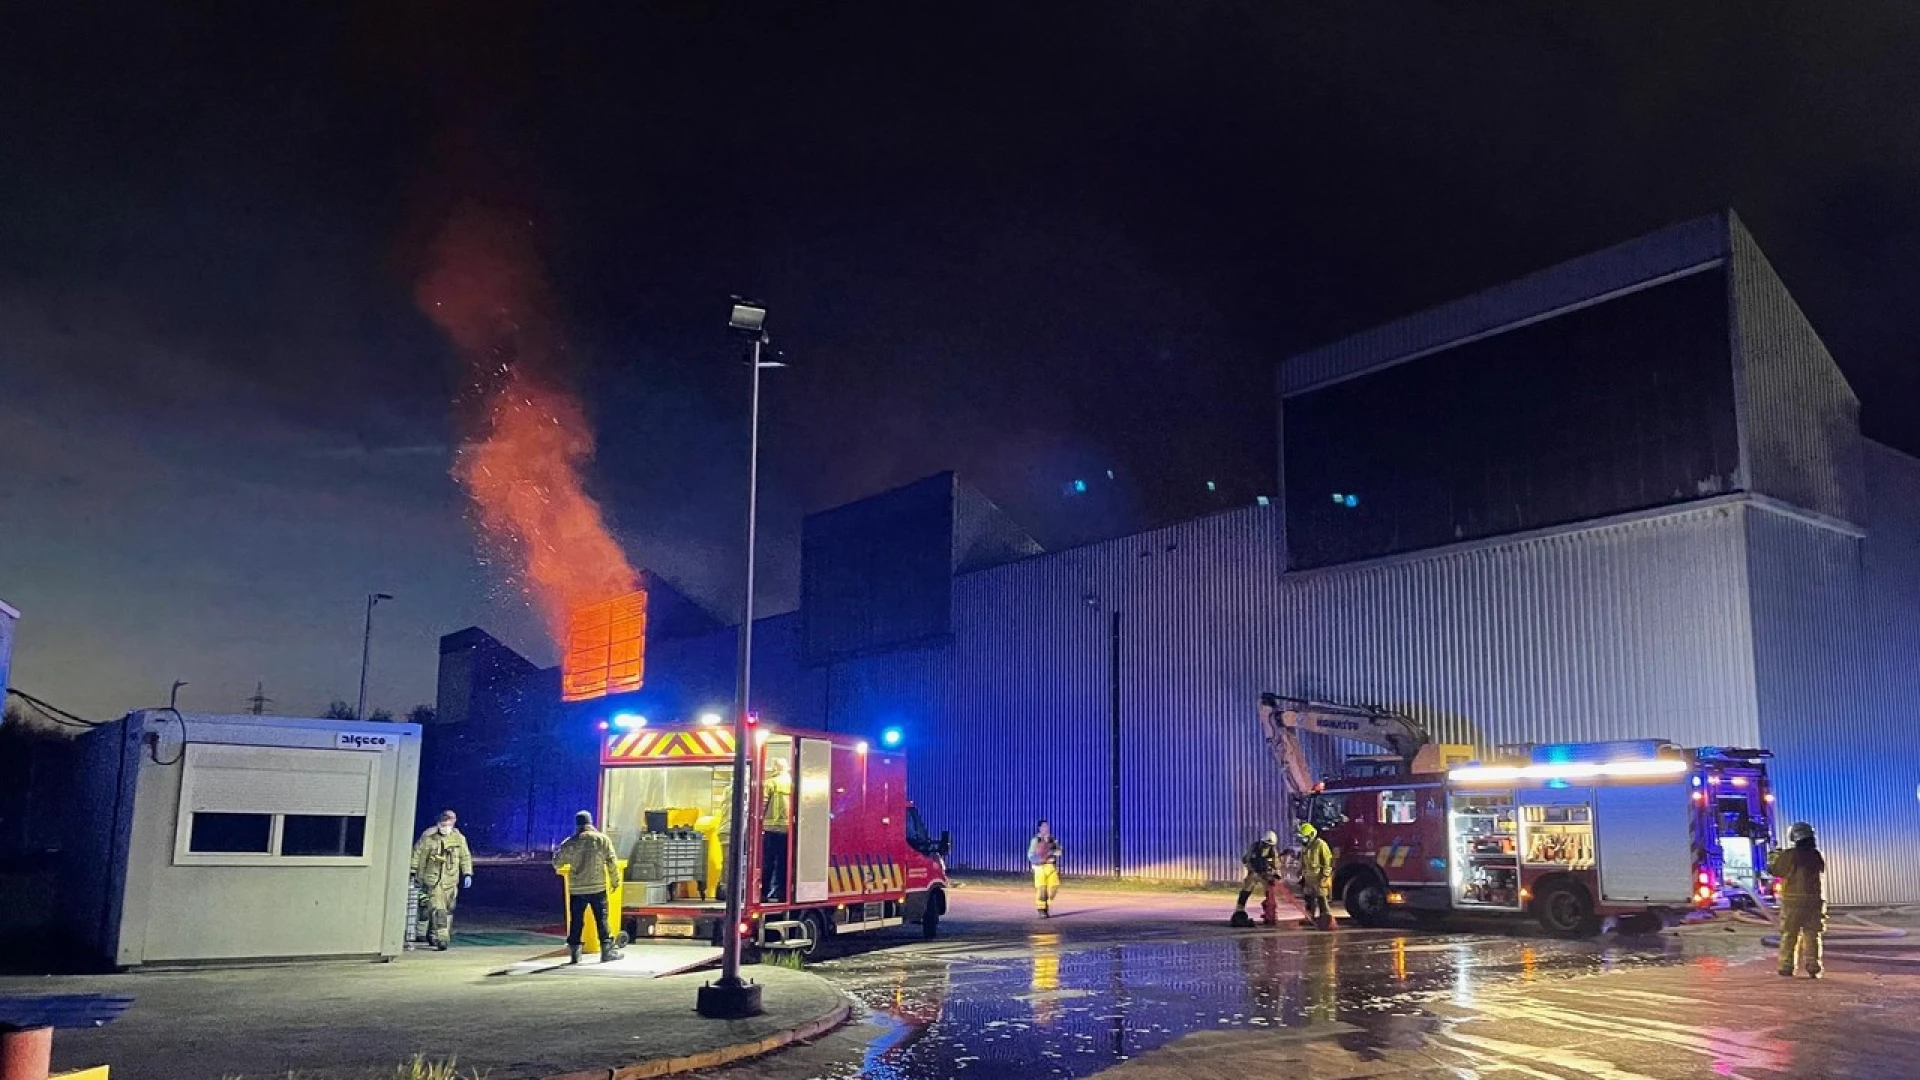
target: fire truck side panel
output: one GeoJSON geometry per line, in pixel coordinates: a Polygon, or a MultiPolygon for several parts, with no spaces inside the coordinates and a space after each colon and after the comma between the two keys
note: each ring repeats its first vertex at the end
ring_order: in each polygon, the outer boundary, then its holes
{"type": "Polygon", "coordinates": [[[821,902],[828,898],[830,853],[833,828],[830,797],[833,781],[830,743],[821,739],[803,738],[798,741],[798,780],[795,788],[794,829],[792,837],[792,898],[795,903],[821,902]]]}
{"type": "Polygon", "coordinates": [[[1672,784],[1605,785],[1594,789],[1595,838],[1599,863],[1599,888],[1594,894],[1604,915],[1620,904],[1623,910],[1638,910],[1653,906],[1685,907],[1692,898],[1695,861],[1690,833],[1689,787],[1684,781],[1672,784]]]}

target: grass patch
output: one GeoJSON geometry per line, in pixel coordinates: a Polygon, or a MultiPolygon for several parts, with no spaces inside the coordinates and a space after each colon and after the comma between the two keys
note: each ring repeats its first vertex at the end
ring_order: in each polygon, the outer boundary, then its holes
{"type": "Polygon", "coordinates": [[[778,967],[797,971],[804,970],[805,964],[804,958],[797,949],[784,948],[764,950],[759,962],[765,966],[778,967]]]}
{"type": "MultiPolygon", "coordinates": [[[[455,1059],[433,1060],[417,1055],[408,1062],[396,1066],[391,1070],[370,1070],[358,1075],[360,1080],[485,1080],[487,1072],[474,1069],[460,1070],[455,1059]]],[[[319,1075],[334,1077],[341,1075],[331,1072],[323,1074],[289,1071],[281,1080],[306,1080],[319,1075]]],[[[226,1074],[222,1080],[247,1080],[239,1074],[226,1074]]]]}

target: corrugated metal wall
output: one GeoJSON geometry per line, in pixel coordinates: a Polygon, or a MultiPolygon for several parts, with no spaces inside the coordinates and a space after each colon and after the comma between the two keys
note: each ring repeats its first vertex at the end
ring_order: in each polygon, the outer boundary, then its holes
{"type": "Polygon", "coordinates": [[[1920,464],[1888,454],[1869,476],[1877,512],[1866,540],[1758,505],[1747,510],[1760,725],[1765,744],[1777,754],[1774,772],[1784,821],[1807,820],[1819,829],[1829,861],[1829,900],[1840,903],[1906,903],[1920,890],[1920,808],[1920,743],[1912,735],[1920,716],[1920,682],[1912,665],[1920,649],[1920,487],[1920,464]]]}
{"type": "Polygon", "coordinates": [[[1862,521],[1859,403],[1832,357],[1748,231],[1735,219],[1731,220],[1734,354],[1744,401],[1744,429],[1750,490],[1844,521],[1862,521]]]}
{"type": "Polygon", "coordinates": [[[1421,718],[1442,738],[1486,747],[1505,742],[1659,737],[1685,744],[1742,744],[1755,738],[1751,643],[1746,624],[1746,585],[1737,507],[1725,500],[1694,509],[1364,566],[1290,576],[1281,586],[1276,617],[1280,637],[1275,689],[1293,695],[1391,706],[1421,718]]]}
{"type": "Polygon", "coordinates": [[[1115,868],[1114,770],[1115,618],[1117,614],[1121,811],[1117,824],[1121,872],[1166,880],[1237,877],[1238,857],[1254,835],[1281,822],[1285,807],[1280,778],[1259,736],[1254,708],[1272,652],[1273,507],[1248,509],[964,576],[957,580],[948,730],[915,771],[913,791],[933,827],[954,830],[958,864],[981,869],[1020,870],[1034,820],[1049,817],[1069,848],[1069,873],[1112,874],[1115,868]]]}

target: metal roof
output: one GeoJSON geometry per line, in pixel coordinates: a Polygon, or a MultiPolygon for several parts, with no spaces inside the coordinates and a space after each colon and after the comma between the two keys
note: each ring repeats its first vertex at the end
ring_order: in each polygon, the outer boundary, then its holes
{"type": "Polygon", "coordinates": [[[1724,211],[1687,221],[1348,337],[1283,361],[1278,379],[1280,393],[1284,397],[1391,366],[1452,345],[1496,333],[1717,265],[1727,260],[1736,219],[1731,211],[1724,211]]]}

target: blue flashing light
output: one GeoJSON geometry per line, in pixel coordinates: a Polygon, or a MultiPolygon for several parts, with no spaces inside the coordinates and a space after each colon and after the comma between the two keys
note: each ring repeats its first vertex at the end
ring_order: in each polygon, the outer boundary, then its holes
{"type": "Polygon", "coordinates": [[[1344,500],[1344,505],[1348,508],[1356,508],[1359,504],[1359,495],[1350,493],[1345,495],[1344,500]]]}
{"type": "Polygon", "coordinates": [[[1073,481],[1072,486],[1075,493],[1082,493],[1086,492],[1088,486],[1086,481],[1082,479],[1077,479],[1073,481]]]}
{"type": "Polygon", "coordinates": [[[903,737],[901,729],[897,727],[889,727],[883,731],[881,739],[883,745],[890,748],[899,746],[903,737]]]}
{"type": "Polygon", "coordinates": [[[1692,777],[1692,786],[1696,788],[1702,786],[1703,781],[1700,775],[1697,774],[1692,777]]]}
{"type": "Polygon", "coordinates": [[[1565,764],[1575,760],[1573,748],[1565,743],[1541,747],[1536,759],[1548,764],[1565,764]]]}
{"type": "Polygon", "coordinates": [[[1546,782],[1545,787],[1552,789],[1564,789],[1570,786],[1569,782],[1564,779],[1553,779],[1546,782]]]}
{"type": "Polygon", "coordinates": [[[644,727],[647,723],[647,717],[634,713],[619,713],[612,716],[610,720],[611,725],[618,730],[632,730],[644,727]]]}

